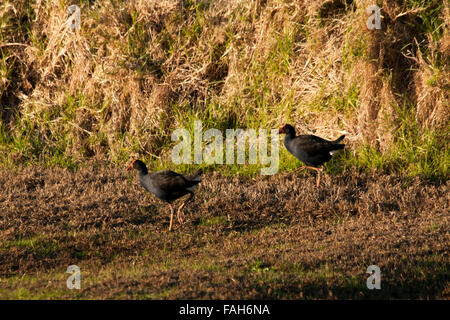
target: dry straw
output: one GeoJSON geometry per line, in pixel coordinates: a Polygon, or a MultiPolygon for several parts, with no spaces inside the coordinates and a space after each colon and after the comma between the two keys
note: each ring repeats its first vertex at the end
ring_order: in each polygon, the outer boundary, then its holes
{"type": "MultiPolygon", "coordinates": [[[[397,119],[396,109],[407,97],[416,107],[416,120],[422,127],[433,128],[446,126],[449,120],[448,95],[449,9],[447,4],[441,14],[444,21],[442,38],[435,40],[428,34],[416,34],[414,28],[409,27],[428,7],[409,8],[391,1],[377,1],[382,10],[382,30],[368,30],[366,26],[368,0],[348,1],[339,0],[299,1],[244,0],[203,2],[163,1],[144,0],[128,2],[115,1],[86,3],[81,6],[81,30],[73,32],[65,27],[67,6],[72,3],[50,0],[31,3],[34,14],[29,35],[15,36],[17,24],[27,13],[25,4],[10,2],[0,5],[0,12],[8,18],[1,47],[6,65],[20,75],[13,86],[8,76],[0,74],[1,104],[36,122],[36,128],[44,137],[48,133],[71,136],[71,148],[74,153],[88,146],[91,154],[101,157],[117,156],[125,148],[137,151],[132,145],[139,141],[138,151],[156,155],[166,148],[172,130],[186,125],[184,118],[208,114],[212,119],[235,118],[239,125],[257,125],[268,128],[292,119],[305,130],[331,138],[346,132],[349,144],[359,144],[365,141],[386,150],[392,143],[397,119]],[[337,107],[336,99],[346,102],[351,90],[356,90],[357,96],[350,111],[337,107]],[[64,115],[72,98],[76,106],[68,121],[64,115]],[[438,56],[444,56],[445,65],[435,67],[438,56]],[[43,120],[43,113],[50,114],[50,119],[43,120]],[[411,54],[405,54],[406,45],[411,54]]],[[[2,117],[4,122],[7,112],[3,110],[2,117]]],[[[78,157],[84,157],[86,152],[79,152],[78,157]]]]}

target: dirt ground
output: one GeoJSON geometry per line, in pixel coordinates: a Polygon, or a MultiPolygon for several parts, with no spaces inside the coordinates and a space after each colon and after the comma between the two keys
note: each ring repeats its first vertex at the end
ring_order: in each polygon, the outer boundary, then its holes
{"type": "Polygon", "coordinates": [[[64,169],[44,169],[27,167],[21,171],[0,171],[0,299],[105,299],[318,299],[430,299],[450,299],[449,254],[449,182],[430,182],[420,178],[348,171],[345,175],[323,175],[321,187],[315,188],[315,174],[296,175],[284,173],[272,176],[261,176],[254,179],[222,176],[216,173],[206,173],[193,201],[187,208],[183,225],[175,223],[175,231],[168,233],[169,211],[166,205],[149,194],[138,184],[136,172],[128,172],[121,168],[104,168],[92,166],[74,172],[64,169]],[[68,265],[78,265],[81,271],[81,289],[69,290],[66,285],[68,265]],[[366,285],[369,265],[377,265],[381,271],[381,290],[369,290],[366,285]]]}

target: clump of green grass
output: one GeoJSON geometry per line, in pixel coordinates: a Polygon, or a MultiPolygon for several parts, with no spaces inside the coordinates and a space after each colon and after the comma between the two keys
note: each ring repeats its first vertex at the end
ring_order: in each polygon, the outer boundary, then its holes
{"type": "Polygon", "coordinates": [[[448,172],[450,161],[450,154],[447,138],[449,134],[448,128],[437,130],[432,130],[420,128],[416,122],[412,119],[414,109],[410,107],[405,103],[401,110],[397,110],[400,116],[396,130],[394,132],[394,142],[389,149],[383,152],[370,145],[363,145],[359,147],[351,152],[347,152],[342,160],[348,166],[353,166],[364,169],[378,169],[382,171],[389,172],[405,173],[411,175],[418,175],[434,179],[448,179],[448,172]]]}

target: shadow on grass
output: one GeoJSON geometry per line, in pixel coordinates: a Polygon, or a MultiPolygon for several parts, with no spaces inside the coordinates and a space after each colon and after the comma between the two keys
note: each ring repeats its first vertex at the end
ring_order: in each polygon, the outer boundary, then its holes
{"type": "Polygon", "coordinates": [[[128,222],[132,224],[137,226],[148,223],[154,223],[158,221],[157,217],[163,210],[155,204],[150,204],[152,205],[144,206],[140,207],[140,208],[139,212],[133,213],[130,218],[128,222]]]}
{"type": "Polygon", "coordinates": [[[324,274],[317,270],[308,272],[306,277],[299,276],[298,280],[285,281],[286,279],[273,280],[268,283],[259,281],[250,287],[251,291],[256,292],[256,298],[263,299],[436,299],[449,298],[445,292],[448,288],[449,284],[448,264],[443,261],[421,260],[402,260],[401,265],[390,265],[381,269],[381,289],[368,289],[366,283],[369,274],[362,274],[357,277],[347,277],[334,271],[329,274],[324,274]]]}

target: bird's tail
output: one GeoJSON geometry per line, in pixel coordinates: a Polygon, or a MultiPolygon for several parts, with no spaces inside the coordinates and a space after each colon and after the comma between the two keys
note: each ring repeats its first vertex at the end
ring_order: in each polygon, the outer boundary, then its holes
{"type": "Polygon", "coordinates": [[[201,181],[200,177],[203,172],[202,169],[200,169],[196,171],[195,172],[190,174],[186,176],[187,179],[191,181],[196,181],[200,182],[201,181]]]}
{"type": "Polygon", "coordinates": [[[337,144],[341,142],[345,137],[345,135],[340,136],[338,139],[337,139],[334,141],[332,142],[335,144],[337,144]]]}
{"type": "Polygon", "coordinates": [[[192,192],[196,189],[199,183],[201,182],[200,175],[203,173],[201,169],[199,169],[193,173],[186,176],[185,177],[188,181],[188,185],[187,189],[191,191],[192,192]]]}
{"type": "Polygon", "coordinates": [[[346,144],[339,144],[345,137],[345,135],[342,135],[337,139],[333,141],[332,142],[332,149],[330,150],[330,154],[333,155],[338,152],[338,150],[344,149],[345,145],[346,144]]]}

